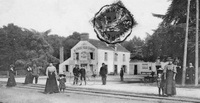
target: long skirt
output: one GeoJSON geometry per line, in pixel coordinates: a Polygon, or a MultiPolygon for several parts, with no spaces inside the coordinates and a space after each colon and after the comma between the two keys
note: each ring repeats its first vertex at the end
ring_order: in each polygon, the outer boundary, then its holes
{"type": "Polygon", "coordinates": [[[9,77],[7,83],[7,85],[5,86],[9,87],[16,86],[16,82],[15,79],[14,74],[10,72],[9,77]]]}
{"type": "Polygon", "coordinates": [[[48,76],[45,87],[45,91],[43,92],[48,93],[58,93],[59,91],[58,84],[57,86],[56,76],[54,72],[52,73],[49,72],[48,74],[49,78],[48,76]]]}
{"type": "Polygon", "coordinates": [[[24,84],[27,84],[32,83],[32,74],[29,72],[28,72],[25,78],[25,80],[24,84]]]}
{"type": "Polygon", "coordinates": [[[165,90],[165,94],[170,95],[176,95],[176,93],[175,80],[173,79],[174,73],[174,72],[170,70],[167,70],[166,75],[166,79],[165,90]]]}

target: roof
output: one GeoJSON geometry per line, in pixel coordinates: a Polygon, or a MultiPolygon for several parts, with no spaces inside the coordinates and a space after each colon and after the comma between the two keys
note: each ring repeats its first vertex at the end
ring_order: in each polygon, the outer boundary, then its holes
{"type": "MultiPolygon", "coordinates": [[[[104,42],[97,40],[93,39],[89,39],[88,42],[95,46],[96,48],[101,49],[110,50],[114,50],[114,46],[115,45],[107,44],[104,42]]],[[[117,47],[117,51],[126,52],[130,52],[128,50],[119,44],[116,44],[115,46],[117,47]]]]}

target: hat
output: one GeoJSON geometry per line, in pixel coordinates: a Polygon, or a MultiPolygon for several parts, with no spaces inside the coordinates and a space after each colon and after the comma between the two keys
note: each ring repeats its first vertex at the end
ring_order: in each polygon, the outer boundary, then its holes
{"type": "Polygon", "coordinates": [[[12,65],[11,63],[10,67],[14,67],[13,63],[12,65]]]}
{"type": "Polygon", "coordinates": [[[168,56],[167,61],[173,61],[173,60],[170,56],[169,58],[168,56]]]}
{"type": "Polygon", "coordinates": [[[64,76],[65,77],[67,75],[63,74],[59,74],[60,77],[64,76]]]}

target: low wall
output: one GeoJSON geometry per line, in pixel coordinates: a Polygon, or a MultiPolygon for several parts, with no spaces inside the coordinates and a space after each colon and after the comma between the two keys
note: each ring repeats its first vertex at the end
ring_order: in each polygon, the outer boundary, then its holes
{"type": "MultiPolygon", "coordinates": [[[[21,76],[26,75],[26,71],[24,70],[16,70],[16,75],[20,75],[21,76]]],[[[8,75],[8,71],[0,71],[0,75],[4,75],[2,76],[8,75]]]]}

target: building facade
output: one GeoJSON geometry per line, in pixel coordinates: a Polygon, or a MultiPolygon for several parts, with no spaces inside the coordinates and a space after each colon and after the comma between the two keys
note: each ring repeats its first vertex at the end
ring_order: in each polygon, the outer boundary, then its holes
{"type": "MultiPolygon", "coordinates": [[[[130,61],[129,72],[129,74],[133,74],[136,75],[141,74],[145,73],[143,74],[147,73],[151,73],[152,71],[156,73],[156,63],[155,62],[151,62],[137,61],[130,61]]],[[[168,63],[166,62],[161,62],[161,68],[164,69],[164,66],[168,63]]]]}
{"type": "Polygon", "coordinates": [[[122,66],[126,67],[125,68],[125,73],[129,73],[129,70],[130,52],[124,48],[124,47],[119,44],[114,45],[116,46],[110,45],[109,45],[101,41],[92,39],[89,39],[89,35],[87,34],[82,34],[81,37],[81,41],[76,44],[71,50],[71,57],[59,65],[59,73],[64,73],[62,72],[73,74],[72,72],[75,65],[79,65],[79,67],[86,66],[86,71],[88,75],[93,74],[98,74],[101,66],[102,66],[102,63],[105,63],[108,69],[108,73],[118,74],[119,73],[122,66]]]}

